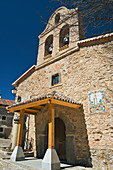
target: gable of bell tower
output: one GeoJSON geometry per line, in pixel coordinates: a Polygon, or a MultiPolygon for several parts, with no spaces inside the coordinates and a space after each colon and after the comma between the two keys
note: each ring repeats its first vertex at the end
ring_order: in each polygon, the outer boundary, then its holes
{"type": "Polygon", "coordinates": [[[68,9],[65,7],[60,7],[52,14],[44,31],[40,34],[39,39],[39,47],[38,52],[37,65],[40,65],[50,60],[53,60],[64,54],[77,48],[77,42],[81,39],[80,34],[79,27],[78,10],[77,8],[73,9],[68,9]]]}

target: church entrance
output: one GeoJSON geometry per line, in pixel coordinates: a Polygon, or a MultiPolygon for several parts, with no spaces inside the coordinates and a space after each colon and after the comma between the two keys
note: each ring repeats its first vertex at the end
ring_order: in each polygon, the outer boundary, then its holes
{"type": "Polygon", "coordinates": [[[55,118],[55,148],[60,160],[63,161],[67,160],[66,159],[66,136],[65,132],[66,130],[64,122],[59,118],[55,118]]]}

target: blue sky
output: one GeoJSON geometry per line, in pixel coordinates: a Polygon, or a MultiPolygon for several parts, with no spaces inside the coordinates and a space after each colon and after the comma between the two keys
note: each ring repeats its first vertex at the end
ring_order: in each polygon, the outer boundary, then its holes
{"type": "Polygon", "coordinates": [[[14,99],[14,97],[11,92],[11,90],[13,87],[11,84],[19,77],[28,69],[33,65],[36,64],[37,55],[38,47],[38,35],[44,30],[46,25],[42,22],[40,17],[37,13],[36,11],[38,11],[44,16],[49,19],[50,15],[46,7],[48,6],[47,0],[40,0],[42,1],[34,0],[15,0],[3,0],[5,1],[0,1],[0,88],[2,96],[2,98],[7,99],[14,99]]]}
{"type": "MultiPolygon", "coordinates": [[[[36,64],[38,49],[38,37],[42,32],[45,28],[47,23],[45,24],[41,21],[41,17],[38,13],[42,14],[44,18],[48,20],[53,12],[58,6],[55,2],[51,2],[50,6],[48,3],[49,0],[15,0],[2,0],[4,1],[0,1],[0,89],[2,96],[3,99],[14,99],[14,97],[11,92],[11,90],[13,87],[11,84],[33,65],[36,64]],[[49,6],[53,7],[53,11],[49,12],[48,7],[49,6]]],[[[101,34],[102,30],[104,28],[110,28],[110,26],[107,22],[107,24],[103,26],[104,27],[100,29],[98,29],[93,25],[89,26],[88,31],[87,29],[86,37],[90,37],[92,33],[92,29],[94,26],[96,33],[101,34]]],[[[113,23],[112,22],[111,26],[113,27],[113,23]]],[[[99,24],[101,23],[100,21],[99,24]]]]}

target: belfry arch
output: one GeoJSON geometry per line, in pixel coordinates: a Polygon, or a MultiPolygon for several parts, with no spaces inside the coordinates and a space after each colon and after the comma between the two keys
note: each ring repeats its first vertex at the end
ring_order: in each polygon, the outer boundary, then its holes
{"type": "Polygon", "coordinates": [[[69,25],[67,24],[63,26],[60,32],[59,39],[59,46],[60,48],[66,45],[69,45],[69,25]]]}
{"type": "Polygon", "coordinates": [[[53,45],[53,35],[49,35],[46,40],[45,43],[45,56],[50,55],[52,55],[53,45]]]}

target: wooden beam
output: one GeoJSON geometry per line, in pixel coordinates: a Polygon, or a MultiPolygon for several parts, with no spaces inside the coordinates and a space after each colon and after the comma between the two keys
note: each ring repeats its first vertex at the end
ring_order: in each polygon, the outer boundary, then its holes
{"type": "Polygon", "coordinates": [[[40,100],[38,101],[25,104],[24,104],[17,106],[12,107],[7,110],[10,112],[17,112],[18,110],[27,109],[32,108],[30,107],[35,107],[46,104],[48,103],[49,99],[43,99],[45,100],[40,100]]]}
{"type": "Polygon", "coordinates": [[[50,99],[51,101],[51,103],[65,106],[73,108],[77,108],[76,109],[81,107],[83,105],[79,104],[81,105],[77,104],[70,103],[63,101],[61,101],[56,99],[52,99],[48,98],[48,99],[41,100],[34,102],[29,103],[20,105],[18,106],[12,107],[6,110],[8,110],[8,113],[13,112],[18,112],[19,110],[26,109],[31,109],[31,107],[34,111],[36,108],[36,110],[41,108],[44,107],[40,105],[44,105],[47,104],[50,99]]]}
{"type": "Polygon", "coordinates": [[[32,107],[28,109],[38,110],[42,108],[44,106],[36,106],[38,107],[32,107]]]}
{"type": "Polygon", "coordinates": [[[33,113],[37,113],[38,111],[39,110],[29,109],[25,109],[25,113],[26,112],[30,113],[29,112],[33,113]]]}
{"type": "MultiPolygon", "coordinates": [[[[31,115],[36,115],[36,113],[28,112],[24,112],[24,114],[31,115]]],[[[20,110],[18,111],[14,112],[16,113],[20,113],[22,111],[20,110]]]]}
{"type": "Polygon", "coordinates": [[[51,103],[65,106],[73,108],[80,108],[81,106],[81,105],[70,103],[58,100],[54,99],[51,99],[51,103]]]}
{"type": "Polygon", "coordinates": [[[17,142],[17,146],[21,146],[22,138],[23,127],[24,117],[24,110],[21,110],[20,114],[20,118],[18,128],[17,142]]]}
{"type": "Polygon", "coordinates": [[[48,140],[48,148],[52,149],[55,148],[54,144],[55,146],[54,141],[54,104],[50,103],[49,106],[49,127],[48,140]]]}
{"type": "Polygon", "coordinates": [[[36,115],[36,113],[26,112],[23,114],[30,115],[36,115]]]}

